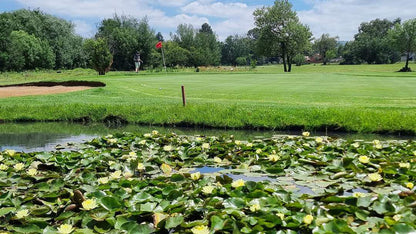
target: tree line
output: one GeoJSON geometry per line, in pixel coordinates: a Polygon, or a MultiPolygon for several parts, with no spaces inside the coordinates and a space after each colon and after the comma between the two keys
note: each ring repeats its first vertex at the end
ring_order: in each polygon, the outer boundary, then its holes
{"type": "Polygon", "coordinates": [[[410,71],[408,63],[416,49],[416,18],[403,22],[399,19],[394,20],[378,19],[362,23],[352,41],[339,44],[338,37],[324,34],[314,40],[308,26],[301,23],[291,4],[286,0],[276,0],[272,6],[259,8],[253,14],[256,27],[248,31],[246,35],[230,35],[223,42],[219,40],[209,24],[205,23],[199,28],[195,28],[190,24],[179,24],[175,32],[170,33],[170,40],[165,40],[160,32],[156,33],[149,24],[147,18],[137,19],[133,17],[116,15],[100,22],[95,37],[86,39],[75,34],[74,25],[70,22],[37,10],[19,10],[0,14],[0,71],[18,71],[38,69],[71,69],[79,67],[92,67],[102,74],[110,70],[132,70],[134,66],[133,55],[139,50],[141,57],[147,69],[154,69],[163,67],[161,50],[154,47],[158,41],[163,41],[163,48],[167,67],[190,67],[228,65],[237,66],[248,65],[253,66],[271,63],[283,63],[284,72],[291,72],[292,64],[301,65],[309,61],[318,61],[326,65],[332,58],[341,58],[341,64],[355,64],[366,63],[371,64],[396,63],[405,54],[406,64],[402,71],[410,71]]]}

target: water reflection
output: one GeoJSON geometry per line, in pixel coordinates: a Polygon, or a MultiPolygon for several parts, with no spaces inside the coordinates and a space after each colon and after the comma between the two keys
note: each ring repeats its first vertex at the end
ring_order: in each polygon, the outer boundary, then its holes
{"type": "MultiPolygon", "coordinates": [[[[156,130],[162,133],[169,133],[174,132],[180,135],[204,135],[208,136],[233,135],[236,139],[245,140],[253,139],[259,137],[271,137],[274,135],[300,135],[302,131],[265,131],[220,129],[186,128],[163,127],[157,126],[127,125],[114,128],[108,127],[103,124],[90,124],[86,125],[73,123],[53,122],[47,123],[6,123],[0,124],[0,150],[9,149],[13,149],[19,151],[29,152],[38,151],[47,151],[54,150],[56,145],[60,144],[64,145],[69,142],[80,143],[98,136],[123,132],[128,132],[147,133],[156,130]]],[[[312,132],[311,135],[316,135],[323,136],[328,135],[335,138],[358,139],[370,140],[377,139],[381,140],[394,139],[409,139],[410,137],[389,136],[369,134],[352,134],[324,132],[312,132]]]]}

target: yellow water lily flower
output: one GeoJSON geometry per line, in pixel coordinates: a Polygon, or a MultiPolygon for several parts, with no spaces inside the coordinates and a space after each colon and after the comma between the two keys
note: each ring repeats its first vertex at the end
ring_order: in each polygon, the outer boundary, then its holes
{"type": "Polygon", "coordinates": [[[145,167],[143,163],[138,163],[137,168],[137,169],[142,171],[145,170],[145,167]]]}
{"type": "Polygon", "coordinates": [[[152,135],[158,135],[160,133],[156,130],[153,130],[152,133],[152,135]]]}
{"type": "Polygon", "coordinates": [[[117,143],[117,139],[111,138],[106,140],[108,141],[107,142],[112,144],[117,143]]]}
{"type": "Polygon", "coordinates": [[[9,155],[10,156],[14,156],[16,152],[15,150],[10,150],[8,149],[4,151],[4,153],[9,155]]]}
{"type": "Polygon", "coordinates": [[[200,137],[196,137],[195,141],[196,140],[198,142],[202,141],[202,138],[200,137]]]}
{"type": "Polygon", "coordinates": [[[209,186],[204,186],[201,191],[205,194],[211,194],[215,188],[216,187],[212,186],[208,185],[209,186]]]}
{"type": "Polygon", "coordinates": [[[410,168],[410,163],[406,162],[408,163],[399,163],[399,167],[402,168],[410,168]]]}
{"type": "Polygon", "coordinates": [[[245,185],[245,181],[243,179],[239,179],[234,181],[231,183],[232,188],[233,187],[236,188],[241,187],[245,185]]]}
{"type": "Polygon", "coordinates": [[[28,175],[33,176],[37,175],[38,172],[37,169],[33,168],[30,168],[27,172],[28,175]]]}
{"type": "Polygon", "coordinates": [[[203,149],[209,149],[210,148],[210,144],[208,143],[203,143],[201,147],[203,149]]]}
{"type": "Polygon", "coordinates": [[[278,213],[276,214],[282,221],[284,219],[285,215],[282,213],[278,213]]]}
{"type": "Polygon", "coordinates": [[[143,136],[147,138],[150,138],[151,136],[151,134],[149,133],[145,133],[143,136]]]}
{"type": "Polygon", "coordinates": [[[195,234],[209,234],[210,232],[208,227],[204,225],[198,225],[200,226],[196,226],[191,229],[192,233],[195,234]]]}
{"type": "Polygon", "coordinates": [[[4,171],[8,169],[8,166],[4,164],[0,164],[0,170],[4,171]]]}
{"type": "Polygon", "coordinates": [[[256,152],[258,154],[262,153],[262,149],[257,149],[256,152]]]}
{"type": "Polygon", "coordinates": [[[117,162],[113,161],[108,161],[108,165],[111,166],[115,164],[117,162]]]}
{"type": "Polygon", "coordinates": [[[403,217],[399,214],[397,214],[393,216],[393,219],[397,222],[403,217]]]}
{"type": "Polygon", "coordinates": [[[168,175],[169,174],[172,172],[172,168],[167,164],[163,163],[161,166],[161,171],[162,169],[163,173],[168,175]]]}
{"type": "Polygon", "coordinates": [[[218,157],[214,157],[213,161],[216,163],[221,163],[222,161],[222,159],[218,157]]]}
{"type": "Polygon", "coordinates": [[[315,140],[315,142],[320,143],[324,142],[323,141],[323,138],[321,137],[316,137],[315,140]]]}
{"type": "Polygon", "coordinates": [[[160,221],[161,221],[167,218],[168,216],[168,215],[161,213],[154,213],[153,216],[153,222],[155,226],[156,227],[160,221]]]}
{"type": "Polygon", "coordinates": [[[253,144],[249,142],[249,143],[246,144],[247,147],[253,147],[253,144]]]}
{"type": "Polygon", "coordinates": [[[360,162],[364,164],[370,163],[369,162],[370,160],[368,156],[360,156],[359,159],[360,162]]]}
{"type": "Polygon", "coordinates": [[[413,151],[414,156],[416,156],[416,151],[413,151]]]}
{"type": "Polygon", "coordinates": [[[1,154],[0,157],[0,161],[3,161],[4,158],[1,154]]]}
{"type": "Polygon", "coordinates": [[[123,173],[119,170],[116,171],[110,174],[110,179],[120,179],[122,174],[123,173]]]}
{"type": "Polygon", "coordinates": [[[241,145],[241,141],[239,140],[235,140],[234,144],[235,143],[237,145],[241,145]]]}
{"type": "Polygon", "coordinates": [[[413,189],[414,185],[412,182],[407,182],[406,185],[407,188],[412,189],[413,189]]]}
{"type": "Polygon", "coordinates": [[[306,137],[310,136],[310,132],[306,131],[304,132],[302,132],[302,136],[306,137]]]}
{"type": "Polygon", "coordinates": [[[97,207],[97,204],[95,199],[86,199],[86,200],[82,202],[82,207],[86,210],[91,210],[97,207]]]}
{"type": "Polygon", "coordinates": [[[58,229],[58,233],[63,234],[69,234],[74,231],[74,229],[72,225],[68,224],[63,224],[59,226],[58,229]]]}
{"type": "Polygon", "coordinates": [[[107,177],[102,177],[97,180],[100,184],[107,184],[109,182],[109,178],[107,177]]]}
{"type": "Polygon", "coordinates": [[[366,197],[367,195],[367,194],[359,192],[354,192],[353,195],[353,197],[359,198],[360,197],[366,197]]]}
{"type": "Polygon", "coordinates": [[[190,175],[192,180],[199,180],[201,176],[200,172],[195,172],[197,173],[193,173],[190,175]]]}
{"type": "Polygon", "coordinates": [[[123,176],[126,178],[131,178],[133,175],[133,173],[129,171],[127,171],[123,173],[123,176]]]}
{"type": "Polygon", "coordinates": [[[142,140],[138,143],[141,145],[145,145],[146,144],[146,140],[142,140]]]}
{"type": "Polygon", "coordinates": [[[357,148],[361,145],[357,142],[354,143],[350,145],[354,146],[353,147],[357,148]]]}
{"type": "Polygon", "coordinates": [[[129,152],[129,156],[133,159],[136,159],[137,157],[137,153],[132,151],[133,152],[129,152]]]}
{"type": "Polygon", "coordinates": [[[165,151],[169,151],[168,152],[173,150],[173,147],[171,145],[167,145],[163,147],[164,152],[165,151]]]}
{"type": "Polygon", "coordinates": [[[20,171],[24,169],[25,165],[22,163],[18,163],[13,166],[16,171],[20,171]]]}
{"type": "Polygon", "coordinates": [[[19,219],[21,219],[25,217],[29,216],[29,210],[27,209],[21,209],[23,210],[19,210],[16,214],[16,217],[19,219]]]}
{"type": "Polygon", "coordinates": [[[309,215],[307,215],[303,218],[303,222],[308,225],[311,224],[314,219],[314,217],[313,216],[308,214],[309,215]]]}
{"type": "Polygon", "coordinates": [[[254,200],[250,203],[250,207],[249,208],[251,212],[255,212],[260,210],[261,208],[258,200],[254,200]]]}
{"type": "Polygon", "coordinates": [[[368,174],[369,179],[374,182],[381,181],[383,179],[381,175],[378,173],[370,173],[372,174],[368,174]]]}
{"type": "Polygon", "coordinates": [[[280,158],[279,156],[275,154],[272,154],[268,156],[269,161],[274,162],[278,161],[280,158]]]}

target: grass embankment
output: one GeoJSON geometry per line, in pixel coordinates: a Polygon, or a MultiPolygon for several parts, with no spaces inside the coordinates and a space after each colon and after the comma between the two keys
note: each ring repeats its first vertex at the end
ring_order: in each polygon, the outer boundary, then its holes
{"type": "Polygon", "coordinates": [[[313,65],[298,67],[290,74],[282,74],[280,66],[259,67],[253,70],[212,69],[197,73],[188,70],[169,74],[144,72],[137,74],[129,72],[112,72],[104,76],[98,76],[92,71],[75,70],[73,71],[14,74],[9,73],[0,76],[0,84],[5,84],[44,80],[87,80],[102,81],[106,83],[106,87],[79,92],[55,95],[21,97],[0,99],[0,119],[7,121],[49,121],[87,119],[94,121],[102,121],[109,115],[118,116],[132,123],[167,125],[279,129],[336,129],[363,132],[397,132],[416,133],[416,73],[396,73],[402,64],[391,65],[329,66],[313,65]],[[180,85],[185,85],[188,106],[182,107],[180,85]]]}

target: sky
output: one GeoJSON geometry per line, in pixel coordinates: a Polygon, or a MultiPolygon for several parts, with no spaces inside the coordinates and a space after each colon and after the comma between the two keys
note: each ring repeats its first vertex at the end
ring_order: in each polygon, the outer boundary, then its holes
{"type": "MultiPolygon", "coordinates": [[[[199,29],[203,23],[209,23],[221,42],[230,35],[245,35],[254,25],[253,11],[264,6],[271,6],[274,1],[269,0],[150,0],[16,0],[0,0],[0,12],[7,12],[19,9],[39,9],[44,12],[74,22],[76,33],[84,37],[93,37],[102,19],[112,18],[114,14],[131,16],[140,19],[147,16],[150,26],[157,32],[162,32],[166,40],[170,38],[170,32],[175,32],[178,25],[183,23],[190,24],[199,29]]],[[[352,40],[362,22],[368,22],[377,18],[392,20],[398,18],[406,20],[416,17],[416,0],[411,0],[290,0],[302,23],[309,26],[315,38],[320,37],[323,33],[327,33],[331,36],[338,36],[341,41],[352,40]]]]}

